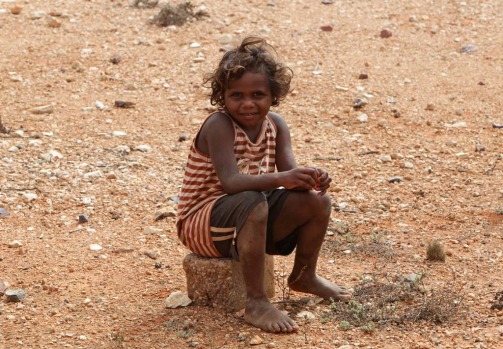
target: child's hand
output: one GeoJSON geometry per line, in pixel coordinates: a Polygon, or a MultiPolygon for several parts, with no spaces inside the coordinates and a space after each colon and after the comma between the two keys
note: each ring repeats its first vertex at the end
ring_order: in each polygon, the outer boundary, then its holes
{"type": "Polygon", "coordinates": [[[287,189],[308,190],[319,190],[315,188],[319,187],[318,169],[311,167],[306,167],[302,168],[295,168],[285,172],[281,172],[285,175],[282,181],[282,186],[287,189]]]}
{"type": "Polygon", "coordinates": [[[332,180],[328,173],[322,168],[316,168],[317,174],[317,181],[316,185],[315,190],[319,191],[320,196],[325,194],[330,186],[330,184],[332,180]]]}

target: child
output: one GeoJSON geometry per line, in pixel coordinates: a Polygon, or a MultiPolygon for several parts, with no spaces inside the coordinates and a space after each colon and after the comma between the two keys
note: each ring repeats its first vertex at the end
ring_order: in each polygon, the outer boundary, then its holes
{"type": "Polygon", "coordinates": [[[294,266],[288,278],[288,286],[294,291],[310,293],[326,299],[347,300],[352,297],[349,291],[316,275],[316,265],[331,213],[330,198],[326,193],[332,179],[323,168],[297,167],[292,150],[290,135],[286,122],[280,115],[270,111],[271,106],[276,106],[288,93],[293,72],[288,68],[275,60],[274,49],[261,38],[248,37],[236,48],[224,54],[216,70],[205,81],[211,83],[211,103],[220,107],[218,111],[208,116],[198,132],[190,149],[183,184],[179,198],[177,227],[179,237],[185,246],[201,256],[239,258],[247,292],[247,297],[244,316],[245,321],[268,332],[296,332],[299,328],[295,322],[271,304],[265,293],[263,283],[265,254],[288,255],[296,248],[294,266]]]}

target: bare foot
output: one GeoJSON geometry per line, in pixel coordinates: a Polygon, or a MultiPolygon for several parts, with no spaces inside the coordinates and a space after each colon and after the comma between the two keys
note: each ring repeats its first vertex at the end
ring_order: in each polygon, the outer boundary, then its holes
{"type": "Polygon", "coordinates": [[[286,333],[291,332],[297,332],[299,329],[298,325],[291,319],[272,305],[266,297],[258,299],[248,299],[245,310],[244,319],[248,323],[265,331],[270,332],[282,332],[286,333]]]}
{"type": "Polygon", "coordinates": [[[352,296],[351,292],[346,289],[345,288],[316,275],[313,277],[305,276],[307,275],[303,274],[293,282],[289,283],[289,287],[294,291],[313,294],[317,296],[328,300],[332,299],[335,301],[345,301],[350,300],[352,296]]]}

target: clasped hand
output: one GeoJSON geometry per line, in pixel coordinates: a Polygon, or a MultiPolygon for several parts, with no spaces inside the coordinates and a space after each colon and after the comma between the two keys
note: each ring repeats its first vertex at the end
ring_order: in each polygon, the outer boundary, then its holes
{"type": "Polygon", "coordinates": [[[284,172],[285,175],[283,187],[287,189],[300,190],[298,189],[309,190],[314,190],[319,192],[319,195],[324,195],[330,186],[332,180],[328,173],[324,169],[320,168],[310,167],[300,167],[302,168],[297,168],[284,172]]]}

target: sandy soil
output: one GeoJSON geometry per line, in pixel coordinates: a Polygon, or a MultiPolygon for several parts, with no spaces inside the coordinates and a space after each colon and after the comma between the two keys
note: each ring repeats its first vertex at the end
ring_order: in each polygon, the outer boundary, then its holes
{"type": "MultiPolygon", "coordinates": [[[[503,290],[503,129],[498,127],[503,123],[503,2],[499,0],[396,0],[392,1],[336,0],[327,5],[320,0],[241,0],[192,2],[196,8],[204,4],[209,15],[174,28],[151,25],[148,20],[159,12],[159,7],[138,9],[125,0],[23,1],[0,0],[0,113],[3,129],[0,135],[0,288],[26,291],[23,302],[9,302],[4,294],[0,299],[0,348],[243,348],[254,338],[267,348],[502,348],[503,312],[490,308],[497,291],[503,290]],[[334,204],[332,220],[319,263],[320,274],[353,288],[367,275],[425,274],[425,287],[431,291],[450,284],[468,308],[442,324],[426,322],[379,326],[370,334],[358,328],[343,331],[337,321],[325,321],[331,305],[301,302],[306,295],[292,294],[288,308],[292,317],[299,311],[310,311],[316,318],[300,322],[301,332],[291,335],[269,335],[245,324],[242,317],[200,305],[167,310],[164,299],[175,290],[187,291],[181,262],[187,251],[177,240],[172,214],[190,141],[211,108],[202,83],[204,74],[212,70],[225,48],[251,33],[268,38],[295,73],[292,92],[276,110],[290,123],[298,163],[327,167],[335,181],[330,193],[334,204]],[[395,256],[351,250],[351,242],[362,241],[380,233],[395,256]],[[426,245],[437,239],[448,251],[445,263],[426,261],[426,245]],[[115,100],[134,103],[131,108],[115,107],[115,100]],[[160,211],[168,213],[165,219],[154,220],[160,211]],[[79,223],[80,214],[88,217],[88,223],[79,223]],[[355,108],[357,99],[368,103],[355,108]]],[[[274,260],[278,274],[291,267],[291,257],[274,260]]]]}

